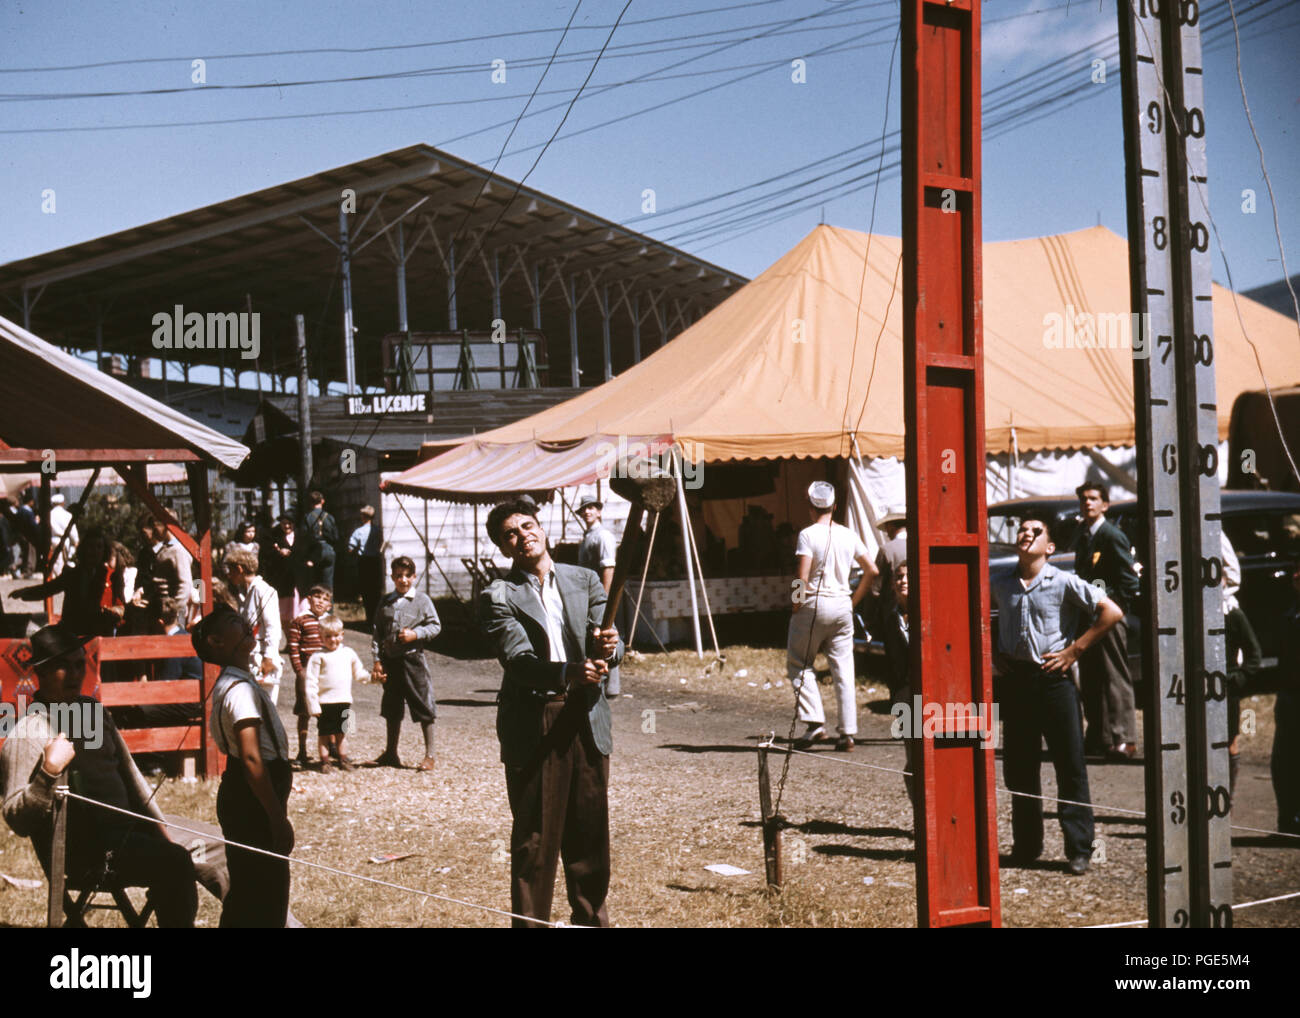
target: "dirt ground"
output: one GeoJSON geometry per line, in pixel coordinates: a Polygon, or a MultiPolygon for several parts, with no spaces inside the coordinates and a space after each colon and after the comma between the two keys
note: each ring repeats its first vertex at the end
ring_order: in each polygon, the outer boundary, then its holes
{"type": "MultiPolygon", "coordinates": [[[[613,872],[608,911],[616,926],[915,926],[916,910],[911,808],[900,776],[873,767],[903,769],[903,748],[890,737],[884,686],[860,686],[860,745],[852,755],[825,750],[792,758],[780,808],[792,827],[786,832],[787,884],[779,896],[764,892],[755,748],[759,739],[789,731],[793,699],[780,650],[732,647],[724,667],[706,673],[692,652],[654,653],[624,665],[623,696],[613,703],[615,747],[610,791],[613,872]],[[704,867],[724,863],[748,872],[724,877],[704,867]]],[[[498,909],[508,908],[509,813],[494,726],[499,667],[494,660],[462,660],[434,655],[439,711],[436,771],[360,768],[351,774],[298,772],[289,808],[297,834],[296,859],[498,909]],[[369,859],[386,853],[413,853],[400,861],[376,864],[369,859]]],[[[1001,871],[1002,920],[1005,926],[1066,927],[1134,920],[1145,917],[1144,829],[1140,819],[1107,807],[1142,809],[1142,766],[1096,764],[1089,768],[1104,859],[1082,878],[1066,873],[1055,812],[1048,805],[1044,859],[1030,869],[1012,868],[1004,856],[1001,871]]],[[[509,922],[500,915],[300,865],[293,869],[292,909],[306,926],[500,926],[509,922]]],[[[1280,845],[1240,830],[1234,838],[1235,899],[1245,902],[1300,889],[1300,842],[1280,845]]],[[[1233,823],[1271,830],[1275,817],[1268,765],[1272,734],[1272,696],[1259,696],[1242,704],[1256,713],[1257,731],[1246,742],[1233,823]]],[[[378,687],[365,685],[354,690],[358,728],[349,751],[357,761],[373,759],[383,746],[378,687]]],[[[157,793],[162,809],[215,822],[216,781],[189,785],[168,779],[157,793]]],[[[0,881],[0,923],[31,927],[45,923],[45,889],[22,889],[0,881]]],[[[41,879],[30,845],[0,829],[0,872],[18,878],[41,879]]],[[[1237,911],[1238,927],[1300,925],[1300,899],[1237,911]]],[[[418,729],[407,723],[400,753],[412,765],[422,754],[418,729]]],[[[1010,850],[1010,799],[999,793],[999,831],[1002,850],[1010,850]]],[[[200,923],[215,926],[218,903],[201,893],[200,923]]],[[[560,875],[553,919],[569,919],[560,875]]],[[[285,691],[279,706],[292,739],[291,690],[285,691]]],[[[346,640],[367,658],[365,636],[349,631],[346,640]]],[[[1044,792],[1054,794],[1051,766],[1044,763],[1044,792]]],[[[822,689],[828,710],[834,712],[829,686],[822,689]]]]}

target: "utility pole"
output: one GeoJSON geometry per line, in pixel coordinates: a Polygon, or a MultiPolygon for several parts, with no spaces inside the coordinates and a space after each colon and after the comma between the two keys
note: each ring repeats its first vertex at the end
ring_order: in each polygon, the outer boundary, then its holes
{"type": "Polygon", "coordinates": [[[313,472],[312,451],[312,435],[309,398],[309,381],[306,346],[305,321],[303,314],[297,314],[296,319],[298,380],[298,407],[300,454],[301,458],[298,503],[301,512],[307,493],[310,489],[313,472]]]}
{"type": "MultiPolygon", "coordinates": [[[[904,370],[910,630],[913,686],[927,704],[976,704],[985,720],[992,718],[991,648],[986,527],[982,307],[980,0],[902,0],[902,99],[904,370]]],[[[980,739],[978,717],[944,716],[941,732],[917,740],[915,825],[919,926],[1000,926],[994,739],[980,739]]]]}
{"type": "Polygon", "coordinates": [[[1228,927],[1232,919],[1230,807],[1218,455],[1204,110],[1198,0],[1122,0],[1119,6],[1132,310],[1147,324],[1134,344],[1134,390],[1140,499],[1145,517],[1138,554],[1146,565],[1148,613],[1143,633],[1143,668],[1150,694],[1144,713],[1145,736],[1149,926],[1154,927],[1228,927]]]}

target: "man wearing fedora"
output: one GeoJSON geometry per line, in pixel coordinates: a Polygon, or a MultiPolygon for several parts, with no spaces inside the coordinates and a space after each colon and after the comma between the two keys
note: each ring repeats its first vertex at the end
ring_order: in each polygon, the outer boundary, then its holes
{"type": "MultiPolygon", "coordinates": [[[[578,556],[578,565],[594,571],[599,577],[607,595],[612,583],[617,552],[617,544],[612,534],[602,523],[603,503],[593,496],[588,496],[580,502],[577,512],[587,529],[579,547],[578,556]]],[[[622,690],[618,666],[610,667],[605,694],[611,699],[617,697],[622,690]]]]}
{"type": "Polygon", "coordinates": [[[0,749],[0,782],[5,820],[18,836],[30,837],[44,871],[50,872],[54,788],[65,770],[70,792],[148,817],[140,820],[74,799],[68,802],[66,873],[71,887],[98,887],[109,868],[117,885],[147,887],[161,927],[192,927],[197,907],[196,878],[220,898],[229,884],[221,844],[202,844],[196,861],[180,841],[190,842],[194,835],[177,833],[175,842],[168,834],[163,815],[153,801],[153,791],[137,768],[121,736],[100,702],[80,694],[85,675],[85,639],[58,625],[48,625],[31,635],[32,661],[39,687],[32,705],[0,749]],[[59,732],[57,723],[75,716],[80,721],[59,732]]]}

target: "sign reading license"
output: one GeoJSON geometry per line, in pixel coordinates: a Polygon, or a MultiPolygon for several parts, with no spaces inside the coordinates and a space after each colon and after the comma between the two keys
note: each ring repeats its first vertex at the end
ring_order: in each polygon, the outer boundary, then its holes
{"type": "Polygon", "coordinates": [[[347,397],[346,402],[346,411],[348,416],[367,416],[412,413],[428,413],[427,393],[409,394],[379,395],[371,397],[347,397]]]}

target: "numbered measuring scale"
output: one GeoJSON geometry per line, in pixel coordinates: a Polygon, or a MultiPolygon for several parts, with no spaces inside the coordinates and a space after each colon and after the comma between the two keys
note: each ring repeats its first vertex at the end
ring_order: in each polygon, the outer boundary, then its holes
{"type": "Polygon", "coordinates": [[[1120,9],[1132,296],[1135,310],[1144,312],[1142,341],[1135,344],[1134,382],[1141,493],[1148,515],[1144,559],[1151,565],[1144,665],[1153,687],[1146,711],[1149,912],[1152,927],[1225,926],[1231,925],[1231,850],[1229,821],[1227,689],[1222,602],[1217,408],[1215,390],[1206,151],[1198,2],[1191,0],[1131,0],[1120,9]]]}

